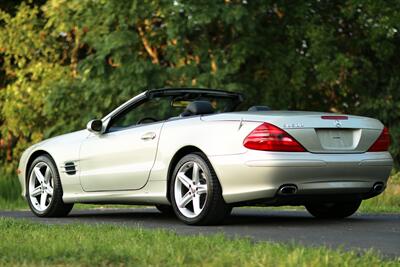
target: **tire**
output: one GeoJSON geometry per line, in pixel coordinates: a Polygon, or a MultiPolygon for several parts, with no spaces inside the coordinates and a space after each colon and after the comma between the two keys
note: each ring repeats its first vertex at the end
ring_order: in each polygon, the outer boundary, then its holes
{"type": "Polygon", "coordinates": [[[161,212],[162,214],[167,215],[169,216],[174,214],[174,212],[172,206],[168,205],[156,205],[157,210],[161,212]]]}
{"type": "Polygon", "coordinates": [[[26,186],[26,197],[31,210],[37,217],[62,217],[67,215],[73,209],[73,204],[65,204],[62,199],[63,193],[60,177],[55,164],[51,157],[47,155],[42,155],[35,159],[32,163],[29,169],[26,186]]]}
{"type": "Polygon", "coordinates": [[[201,153],[193,153],[185,156],[179,161],[175,167],[170,185],[170,197],[173,209],[177,217],[186,224],[193,225],[212,225],[221,223],[230,212],[231,208],[224,201],[222,197],[222,190],[219,182],[214,170],[205,155],[201,153]]]}
{"type": "Polygon", "coordinates": [[[317,218],[332,219],[337,219],[344,218],[350,216],[356,212],[361,204],[361,200],[357,200],[355,201],[349,202],[327,203],[309,204],[305,206],[308,212],[312,215],[317,218]]]}

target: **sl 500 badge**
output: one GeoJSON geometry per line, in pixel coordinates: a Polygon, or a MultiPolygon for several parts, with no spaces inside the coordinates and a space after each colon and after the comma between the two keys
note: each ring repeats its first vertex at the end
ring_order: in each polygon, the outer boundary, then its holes
{"type": "Polygon", "coordinates": [[[303,128],[304,126],[304,124],[302,123],[285,123],[283,126],[283,128],[303,128]]]}

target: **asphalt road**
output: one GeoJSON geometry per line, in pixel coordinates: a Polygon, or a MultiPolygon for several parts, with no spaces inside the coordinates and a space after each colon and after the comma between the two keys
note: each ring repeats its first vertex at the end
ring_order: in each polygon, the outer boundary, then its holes
{"type": "Polygon", "coordinates": [[[267,241],[294,242],[306,245],[315,246],[325,245],[332,248],[356,249],[357,250],[374,249],[389,257],[400,257],[400,215],[355,215],[344,220],[321,220],[315,219],[305,212],[301,211],[280,211],[261,209],[238,208],[233,210],[232,215],[225,221],[224,225],[216,226],[189,226],[185,225],[172,216],[166,216],[159,213],[155,208],[135,208],[131,209],[75,210],[66,218],[38,218],[28,211],[0,211],[0,216],[31,220],[35,222],[54,224],[79,223],[100,224],[110,224],[123,225],[135,227],[139,226],[152,229],[166,229],[174,231],[179,234],[191,234],[189,235],[223,233],[230,237],[249,237],[256,241],[267,241]]]}

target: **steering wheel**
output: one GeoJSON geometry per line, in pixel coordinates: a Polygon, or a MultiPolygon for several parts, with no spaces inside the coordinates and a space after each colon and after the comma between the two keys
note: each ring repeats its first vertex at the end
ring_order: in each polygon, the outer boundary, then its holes
{"type": "Polygon", "coordinates": [[[141,124],[146,121],[152,122],[156,122],[159,121],[154,118],[150,117],[145,117],[143,118],[139,120],[138,119],[137,125],[140,124],[141,124]]]}

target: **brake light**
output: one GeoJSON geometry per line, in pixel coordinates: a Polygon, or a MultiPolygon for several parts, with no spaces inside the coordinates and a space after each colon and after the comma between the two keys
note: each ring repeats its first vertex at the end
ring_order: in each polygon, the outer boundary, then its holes
{"type": "Polygon", "coordinates": [[[390,139],[390,135],[388,130],[385,126],[377,140],[374,143],[369,149],[368,151],[371,152],[388,151],[391,142],[390,139]]]}
{"type": "Polygon", "coordinates": [[[251,132],[244,140],[243,145],[247,148],[257,150],[269,151],[292,152],[304,152],[306,151],[303,146],[298,143],[295,139],[286,132],[279,128],[274,125],[267,123],[263,123],[251,132]]]}
{"type": "Polygon", "coordinates": [[[325,116],[321,116],[321,119],[330,120],[348,120],[348,116],[334,115],[327,115],[325,116]]]}

